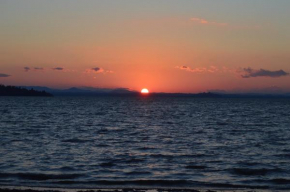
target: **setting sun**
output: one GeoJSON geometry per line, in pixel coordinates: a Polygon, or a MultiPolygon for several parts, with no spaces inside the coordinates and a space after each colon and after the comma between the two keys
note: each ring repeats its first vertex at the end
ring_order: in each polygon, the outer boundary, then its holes
{"type": "Polygon", "coordinates": [[[145,88],[144,87],[141,91],[142,94],[148,94],[149,92],[149,90],[145,88]]]}

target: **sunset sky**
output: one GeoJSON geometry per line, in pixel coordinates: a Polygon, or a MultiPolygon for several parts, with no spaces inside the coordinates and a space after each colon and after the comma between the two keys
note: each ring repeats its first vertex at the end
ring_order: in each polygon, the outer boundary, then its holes
{"type": "Polygon", "coordinates": [[[152,92],[187,92],[193,93],[212,90],[243,91],[276,89],[290,92],[290,0],[144,0],[27,0],[23,1],[13,0],[0,0],[0,84],[10,85],[43,86],[57,88],[80,87],[84,86],[106,88],[128,88],[134,90],[140,90],[145,87],[152,92]]]}

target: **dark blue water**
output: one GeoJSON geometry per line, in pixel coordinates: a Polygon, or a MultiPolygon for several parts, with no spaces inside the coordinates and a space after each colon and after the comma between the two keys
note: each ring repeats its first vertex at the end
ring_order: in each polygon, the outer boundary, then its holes
{"type": "Polygon", "coordinates": [[[114,97],[60,97],[48,98],[0,97],[0,185],[42,186],[94,188],[107,186],[114,187],[192,187],[233,188],[290,189],[290,99],[208,99],[186,98],[114,97]]]}

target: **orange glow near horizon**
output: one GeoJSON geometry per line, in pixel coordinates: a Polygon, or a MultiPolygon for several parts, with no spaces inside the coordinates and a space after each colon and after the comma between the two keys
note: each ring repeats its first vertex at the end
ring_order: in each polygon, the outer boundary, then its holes
{"type": "Polygon", "coordinates": [[[144,87],[141,91],[142,94],[149,94],[149,90],[145,88],[144,87]]]}
{"type": "Polygon", "coordinates": [[[158,93],[195,93],[217,91],[234,92],[265,92],[272,91],[276,93],[278,89],[284,92],[290,92],[290,74],[289,55],[290,43],[290,28],[285,26],[290,26],[290,12],[285,8],[290,6],[290,1],[279,3],[274,2],[263,3],[261,10],[252,12],[248,18],[243,17],[244,11],[252,10],[253,5],[251,1],[243,3],[243,9],[238,9],[235,4],[224,3],[225,6],[220,6],[220,2],[210,2],[213,7],[218,6],[220,11],[209,11],[207,1],[194,2],[185,0],[173,1],[160,0],[149,4],[145,1],[139,1],[111,3],[111,1],[91,1],[87,3],[80,1],[73,1],[68,8],[65,3],[56,1],[36,3],[6,1],[1,4],[0,13],[0,84],[20,86],[38,86],[56,89],[67,89],[74,87],[80,88],[85,87],[111,89],[123,88],[137,92],[143,95],[158,93]],[[273,17],[268,17],[268,9],[276,5],[278,9],[271,9],[273,17]],[[150,89],[147,94],[140,91],[145,86],[150,89]],[[167,7],[163,10],[157,8],[162,5],[167,7]],[[19,13],[25,17],[19,17],[19,13]]]}

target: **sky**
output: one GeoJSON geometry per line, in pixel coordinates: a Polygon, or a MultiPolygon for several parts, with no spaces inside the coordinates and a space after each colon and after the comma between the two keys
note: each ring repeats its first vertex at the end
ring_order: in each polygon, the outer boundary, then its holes
{"type": "Polygon", "coordinates": [[[126,88],[134,90],[140,90],[145,87],[152,92],[175,92],[194,93],[215,90],[233,92],[275,90],[273,91],[290,92],[290,21],[290,0],[171,0],[27,0],[23,1],[15,0],[0,0],[0,84],[23,86],[45,86],[55,88],[84,87],[115,88],[126,88]]]}

